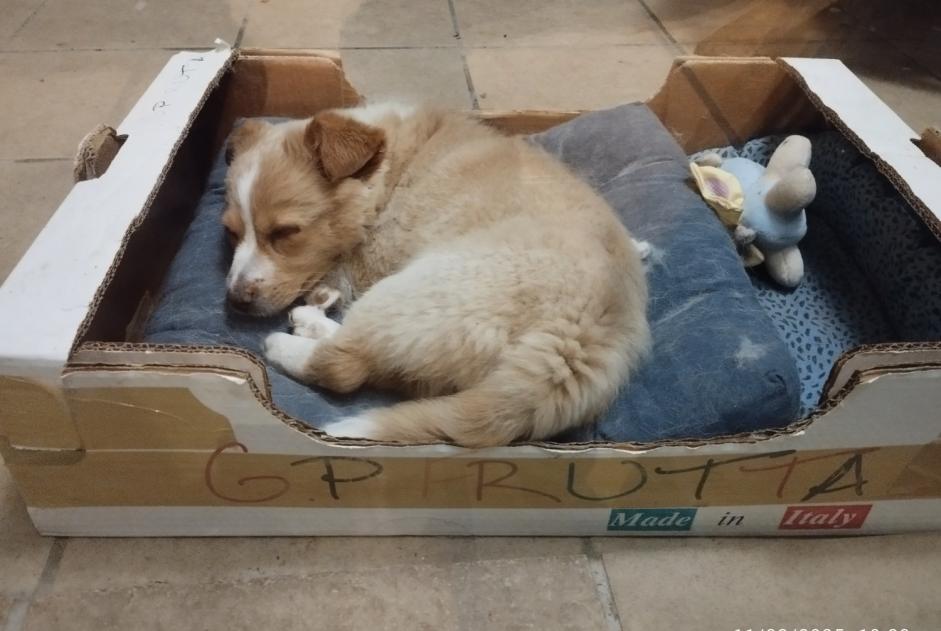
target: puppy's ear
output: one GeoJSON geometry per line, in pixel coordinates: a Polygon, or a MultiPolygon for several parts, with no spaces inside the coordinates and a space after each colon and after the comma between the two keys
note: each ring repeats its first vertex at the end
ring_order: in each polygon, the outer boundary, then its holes
{"type": "Polygon", "coordinates": [[[369,126],[334,112],[329,111],[317,115],[308,124],[305,130],[304,139],[305,146],[328,181],[335,182],[351,177],[362,179],[372,174],[381,163],[385,149],[385,133],[380,129],[369,126]]]}
{"type": "Polygon", "coordinates": [[[251,147],[260,137],[262,133],[270,124],[265,121],[254,119],[246,120],[230,134],[229,138],[226,145],[225,158],[227,164],[231,164],[235,156],[251,147]]]}

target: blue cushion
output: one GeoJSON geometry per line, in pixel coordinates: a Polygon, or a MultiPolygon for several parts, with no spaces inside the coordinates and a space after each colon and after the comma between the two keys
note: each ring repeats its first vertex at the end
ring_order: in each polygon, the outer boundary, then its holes
{"type": "Polygon", "coordinates": [[[652,356],[620,393],[610,411],[595,425],[570,432],[565,439],[583,441],[645,441],[722,435],[783,426],[798,417],[799,385],[795,364],[758,301],[724,226],[689,185],[688,158],[648,107],[637,104],[587,114],[533,138],[601,192],[636,238],[649,241],[655,249],[647,267],[651,298],[648,310],[654,341],[652,356]]]}
{"type": "MultiPolygon", "coordinates": [[[[783,426],[797,417],[799,385],[795,364],[757,299],[723,226],[687,184],[688,172],[686,156],[658,120],[644,105],[630,105],[585,115],[532,138],[560,158],[602,193],[633,233],[655,246],[648,268],[651,297],[649,311],[654,339],[653,353],[597,424],[574,431],[559,439],[575,441],[638,441],[713,436],[783,426]]],[[[229,314],[224,307],[224,279],[231,254],[218,223],[223,209],[225,164],[219,159],[212,172],[208,188],[168,274],[163,294],[147,327],[146,338],[153,342],[237,345],[259,353],[261,340],[270,330],[287,328],[284,316],[260,320],[229,314]]],[[[343,398],[314,389],[269,369],[275,403],[290,414],[317,428],[352,411],[396,399],[393,395],[365,391],[343,398]]]]}
{"type": "Polygon", "coordinates": [[[861,345],[893,340],[895,335],[870,284],[853,259],[844,249],[834,231],[811,209],[808,213],[808,232],[800,244],[805,266],[805,277],[795,290],[783,290],[761,269],[752,270],[751,275],[760,302],[767,311],[796,362],[801,384],[801,414],[806,415],[817,407],[826,381],[836,360],[841,354],[861,345]]]}
{"type": "Polygon", "coordinates": [[[893,341],[925,341],[941,339],[941,247],[938,240],[872,161],[861,155],[850,142],[837,132],[827,132],[814,138],[812,169],[819,182],[817,199],[812,209],[832,227],[873,288],[891,325],[897,334],[893,341]]]}

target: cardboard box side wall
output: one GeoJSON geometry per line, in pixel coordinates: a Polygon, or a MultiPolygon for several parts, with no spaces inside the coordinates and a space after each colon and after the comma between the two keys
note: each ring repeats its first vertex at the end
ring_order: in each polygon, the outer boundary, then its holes
{"type": "MultiPolygon", "coordinates": [[[[81,347],[63,381],[46,384],[23,379],[0,383],[0,392],[17,412],[4,420],[0,445],[38,525],[44,532],[66,534],[328,534],[485,533],[526,534],[550,530],[556,534],[594,534],[626,507],[677,506],[706,515],[724,503],[750,511],[748,525],[721,534],[802,534],[776,530],[785,502],[801,502],[811,489],[782,490],[780,476],[823,490],[803,501],[817,504],[824,498],[849,506],[868,505],[872,510],[868,527],[853,531],[938,527],[941,516],[930,498],[941,497],[936,442],[941,428],[936,417],[939,377],[933,348],[922,348],[887,372],[877,365],[850,372],[839,397],[810,425],[804,423],[777,437],[755,436],[649,449],[645,446],[521,445],[476,453],[445,445],[408,447],[318,441],[272,409],[258,362],[243,352],[137,346],[94,342],[81,347]],[[714,489],[753,489],[762,475],[764,489],[748,500],[737,494],[705,497],[698,481],[717,471],[721,459],[726,480],[714,489]],[[331,509],[311,509],[299,490],[313,484],[328,494],[317,501],[331,509]],[[908,401],[908,414],[893,425],[884,423],[891,411],[880,404],[908,401]],[[889,505],[915,501],[919,518],[900,521],[889,505]],[[373,532],[339,526],[355,514],[380,523],[373,532]],[[560,518],[551,526],[537,527],[531,513],[549,508],[560,518]],[[737,459],[774,461],[755,470],[737,459]],[[580,503],[606,501],[601,513],[580,503]],[[817,481],[811,476],[834,464],[836,468],[817,481]],[[644,471],[643,493],[630,491],[644,471]],[[357,484],[353,497],[339,492],[357,484]],[[37,410],[45,415],[38,424],[32,421],[37,410]],[[233,526],[234,509],[242,526],[233,526]],[[580,508],[560,508],[572,501],[580,508]]],[[[236,61],[233,72],[212,92],[193,129],[210,116],[216,95],[240,93],[233,78],[246,68],[246,85],[264,89],[265,97],[241,104],[223,97],[215,141],[219,142],[238,115],[312,115],[293,96],[299,67],[318,67],[328,78],[340,105],[353,96],[337,66],[321,58],[285,54],[270,60],[260,55],[236,61]]],[[[734,133],[763,134],[783,110],[813,126],[823,119],[807,113],[808,99],[773,61],[733,60],[740,79],[752,72],[776,79],[760,82],[767,107],[734,133]],[[799,100],[775,104],[775,93],[799,100]]],[[[511,131],[531,132],[572,117],[573,112],[494,115],[491,122],[511,131]]],[[[681,60],[652,104],[669,101],[664,94],[694,94],[681,60]]],[[[724,61],[696,60],[697,81],[719,96],[708,76],[729,77],[708,67],[724,61]]],[[[693,119],[688,136],[710,141],[728,130],[693,119]]],[[[714,527],[691,518],[689,534],[712,534],[714,527]]],[[[669,108],[675,130],[680,124],[676,108],[669,108]]],[[[140,287],[129,272],[126,289],[140,287]]],[[[102,310],[111,303],[105,291],[102,310]]]]}
{"type": "MultiPolygon", "coordinates": [[[[683,509],[697,525],[684,534],[717,534],[718,509],[745,518],[739,527],[718,529],[724,534],[773,534],[789,510],[825,515],[835,506],[872,513],[848,534],[941,527],[941,513],[914,506],[917,522],[907,522],[890,508],[922,500],[941,509],[941,447],[936,410],[941,406],[941,367],[863,372],[836,406],[803,431],[762,441],[667,447],[641,451],[599,448],[570,454],[529,446],[470,451],[441,445],[410,448],[377,445],[357,447],[301,439],[285,426],[270,423],[270,414],[252,394],[243,375],[164,370],[76,371],[66,377],[82,450],[4,449],[4,457],[32,513],[47,532],[95,534],[237,534],[249,529],[229,508],[248,507],[254,534],[338,534],[338,516],[322,517],[325,508],[372,522],[374,533],[478,533],[510,528],[521,517],[532,528],[531,511],[552,510],[539,534],[595,534],[624,511],[683,509]],[[193,522],[177,522],[156,533],[151,517],[173,506],[165,515],[182,514],[193,522]],[[107,532],[71,531],[75,525],[86,529],[93,515],[107,523],[107,532]],[[909,401],[906,418],[889,424],[899,401],[909,401]],[[300,519],[283,525],[275,519],[288,515],[300,519]],[[416,531],[416,514],[427,520],[416,531]],[[116,516],[126,520],[120,533],[116,516]],[[482,514],[494,517],[482,526],[482,514]]],[[[807,528],[779,534],[820,534],[820,528],[807,528]]]]}

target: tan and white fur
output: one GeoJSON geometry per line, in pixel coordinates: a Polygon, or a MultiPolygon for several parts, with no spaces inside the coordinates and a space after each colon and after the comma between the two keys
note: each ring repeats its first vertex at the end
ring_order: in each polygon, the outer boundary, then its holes
{"type": "Polygon", "coordinates": [[[276,125],[250,120],[232,134],[227,206],[223,221],[236,247],[227,283],[230,302],[249,313],[272,314],[309,295],[313,304],[292,309],[293,334],[274,332],[265,341],[267,359],[296,378],[338,392],[351,392],[366,384],[406,392],[413,400],[369,411],[325,427],[334,436],[410,442],[450,441],[472,447],[502,445],[518,440],[544,439],[596,418],[610,403],[648,349],[647,287],[639,249],[606,202],[558,161],[524,139],[505,136],[465,115],[393,104],[321,112],[313,118],[276,125]],[[338,299],[347,305],[342,325],[326,317],[325,306],[338,299]]]}

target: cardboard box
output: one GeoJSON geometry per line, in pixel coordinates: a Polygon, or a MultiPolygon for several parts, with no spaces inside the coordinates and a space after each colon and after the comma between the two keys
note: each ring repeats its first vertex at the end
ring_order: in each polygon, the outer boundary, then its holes
{"type": "MultiPolygon", "coordinates": [[[[309,116],[321,108],[354,104],[359,98],[333,57],[307,52],[216,50],[175,54],[116,131],[88,139],[78,170],[98,177],[77,183],[0,291],[0,449],[38,530],[49,535],[373,535],[406,534],[491,535],[743,535],[862,534],[939,528],[941,515],[941,344],[874,345],[843,356],[832,371],[825,403],[815,414],[781,431],[654,445],[536,443],[476,451],[445,445],[385,445],[325,438],[274,408],[261,360],[238,348],[150,346],[133,341],[198,199],[213,155],[238,116],[309,116]]],[[[912,142],[918,137],[838,61],[821,59],[679,58],[650,105],[688,152],[772,133],[838,127],[869,157],[940,236],[941,169],[912,142]]],[[[573,112],[512,112],[484,115],[493,125],[519,134],[541,130],[575,116],[573,112]]]]}

